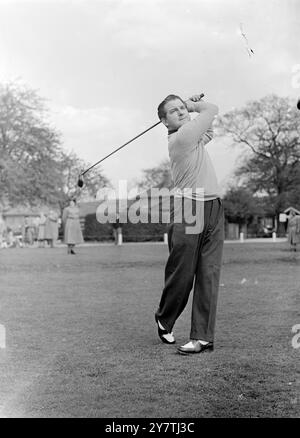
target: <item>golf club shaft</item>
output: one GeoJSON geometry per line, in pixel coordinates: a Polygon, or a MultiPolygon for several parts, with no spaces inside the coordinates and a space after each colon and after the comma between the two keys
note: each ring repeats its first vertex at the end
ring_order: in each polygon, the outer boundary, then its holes
{"type": "Polygon", "coordinates": [[[159,121],[133,138],[113,151],[109,154],[91,166],[83,172],[82,172],[80,176],[82,176],[84,175],[93,168],[112,155],[124,147],[138,138],[155,127],[161,123],[161,121],[159,121]]]}

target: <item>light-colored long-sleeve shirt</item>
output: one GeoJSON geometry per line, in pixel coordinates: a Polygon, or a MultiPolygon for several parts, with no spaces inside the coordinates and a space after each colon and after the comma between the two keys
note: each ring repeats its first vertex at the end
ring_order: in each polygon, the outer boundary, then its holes
{"type": "Polygon", "coordinates": [[[213,132],[211,125],[215,114],[212,112],[201,111],[197,102],[194,102],[194,111],[200,114],[192,120],[186,123],[175,132],[170,134],[168,138],[169,143],[168,147],[171,164],[171,171],[174,184],[177,195],[180,196],[184,189],[191,189],[183,195],[189,198],[204,201],[211,200],[220,197],[220,190],[214,168],[205,146],[213,137],[213,132]]]}

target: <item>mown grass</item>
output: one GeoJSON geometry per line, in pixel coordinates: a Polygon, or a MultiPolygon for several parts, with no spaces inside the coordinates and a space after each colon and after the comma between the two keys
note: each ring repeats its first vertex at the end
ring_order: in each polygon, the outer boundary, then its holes
{"type": "MultiPolygon", "coordinates": [[[[20,249],[0,251],[1,293],[0,323],[6,326],[7,340],[6,349],[0,349],[1,372],[0,379],[0,416],[13,417],[90,417],[111,418],[136,417],[140,418],[211,417],[299,417],[299,350],[292,347],[292,326],[300,323],[296,305],[299,299],[300,269],[300,253],[289,253],[285,243],[225,244],[218,312],[215,353],[187,357],[176,354],[176,347],[163,345],[157,337],[154,315],[160,296],[168,247],[161,245],[137,245],[82,247],[77,249],[77,256],[67,256],[65,248],[45,249],[20,249]]],[[[185,342],[189,333],[190,303],[175,325],[177,344],[185,342]]]]}

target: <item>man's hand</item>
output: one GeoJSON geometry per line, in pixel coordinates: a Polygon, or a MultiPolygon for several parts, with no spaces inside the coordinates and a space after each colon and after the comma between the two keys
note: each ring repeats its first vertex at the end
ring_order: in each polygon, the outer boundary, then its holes
{"type": "Polygon", "coordinates": [[[187,100],[190,100],[194,102],[200,101],[204,96],[204,94],[202,93],[200,94],[194,95],[187,100]]]}
{"type": "Polygon", "coordinates": [[[204,96],[204,94],[202,93],[200,94],[194,95],[189,98],[185,103],[186,103],[187,109],[189,112],[193,112],[194,111],[194,107],[193,102],[199,102],[204,96]]]}

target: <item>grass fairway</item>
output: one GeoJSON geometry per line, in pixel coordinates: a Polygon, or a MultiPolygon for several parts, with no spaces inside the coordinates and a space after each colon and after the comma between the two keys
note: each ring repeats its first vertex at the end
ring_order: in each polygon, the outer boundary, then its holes
{"type": "MultiPolygon", "coordinates": [[[[136,417],[140,418],[211,417],[299,417],[299,350],[292,347],[292,327],[300,322],[295,301],[299,303],[300,267],[300,253],[290,253],[284,243],[226,244],[225,247],[218,310],[215,352],[187,357],[176,354],[176,346],[163,345],[157,336],[154,314],[160,298],[168,247],[161,245],[138,245],[80,247],[76,256],[67,256],[65,248],[45,249],[14,249],[0,251],[1,294],[0,323],[6,327],[6,349],[0,349],[0,417],[136,417]]],[[[174,329],[178,345],[187,341],[190,327],[190,304],[178,320],[174,329]]]]}

